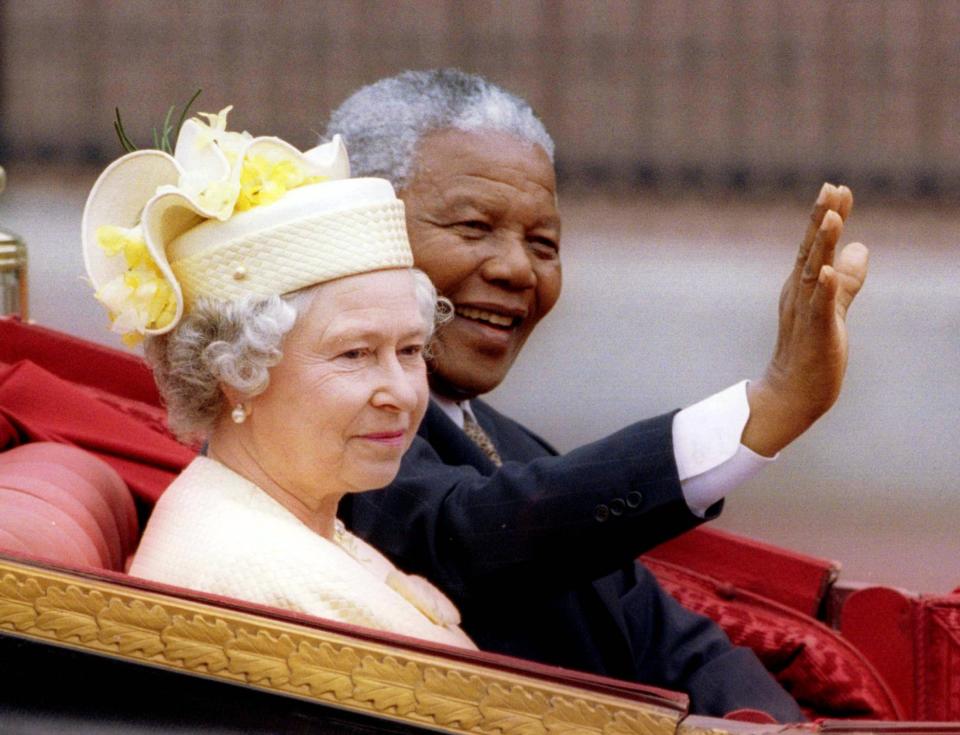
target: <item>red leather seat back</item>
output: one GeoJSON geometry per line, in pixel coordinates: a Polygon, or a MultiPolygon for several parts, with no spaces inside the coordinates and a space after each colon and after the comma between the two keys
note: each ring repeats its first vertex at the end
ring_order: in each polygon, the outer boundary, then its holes
{"type": "Polygon", "coordinates": [[[97,517],[107,535],[111,536],[116,532],[122,555],[126,557],[135,551],[139,538],[139,525],[136,508],[130,491],[121,477],[112,467],[88,452],[73,446],[51,442],[34,442],[19,446],[0,454],[0,474],[5,466],[14,472],[18,467],[37,473],[42,477],[56,477],[55,482],[77,482],[70,487],[74,494],[82,497],[86,505],[97,517]],[[104,511],[110,516],[108,521],[104,516],[104,511]]]}
{"type": "Polygon", "coordinates": [[[0,487],[0,517],[4,530],[15,537],[21,546],[27,545],[28,554],[63,565],[105,568],[104,560],[90,536],[68,513],[43,499],[36,496],[0,487]]]}
{"type": "Polygon", "coordinates": [[[42,442],[20,446],[0,454],[0,548],[39,557],[68,566],[85,566],[122,571],[127,558],[135,550],[139,533],[136,511],[130,492],[115,471],[99,459],[76,447],[52,443],[42,442]]]}
{"type": "Polygon", "coordinates": [[[905,713],[890,687],[862,653],[833,630],[791,607],[670,563],[648,558],[645,562],[666,590],[686,607],[711,618],[723,628],[733,643],[753,649],[766,667],[797,700],[811,717],[831,717],[888,720],[902,719],[905,713]]]}

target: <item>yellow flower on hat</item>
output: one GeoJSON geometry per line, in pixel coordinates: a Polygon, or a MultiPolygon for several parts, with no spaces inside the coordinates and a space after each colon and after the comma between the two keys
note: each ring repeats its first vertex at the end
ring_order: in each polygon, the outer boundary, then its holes
{"type": "Polygon", "coordinates": [[[177,141],[174,157],[181,171],[178,186],[167,186],[163,190],[178,191],[195,202],[208,217],[226,220],[232,214],[240,190],[238,169],[244,157],[244,151],[254,139],[248,132],[232,132],[226,130],[227,117],[233,106],[228,106],[216,114],[199,113],[208,123],[193,118],[184,123],[177,141]]]}
{"type": "Polygon", "coordinates": [[[131,347],[140,342],[146,329],[161,329],[170,323],[176,310],[176,301],[173,290],[149,254],[140,226],[129,228],[107,225],[99,227],[96,234],[98,244],[109,257],[122,256],[126,262],[126,270],[109,281],[96,291],[95,297],[107,307],[112,323],[111,330],[121,335],[124,343],[131,347]]]}
{"type": "Polygon", "coordinates": [[[227,222],[238,212],[272,204],[293,189],[317,182],[349,178],[349,167],[345,149],[338,137],[328,143],[303,152],[279,138],[226,130],[230,106],[214,114],[204,113],[182,123],[172,155],[162,150],[133,150],[106,168],[88,197],[82,224],[85,266],[99,298],[109,311],[113,331],[121,334],[126,344],[136,344],[146,335],[161,334],[173,329],[191,305],[184,292],[183,276],[174,268],[168,247],[193,229],[211,221],[227,222]]]}
{"type": "Polygon", "coordinates": [[[277,200],[290,190],[303,185],[323,181],[326,177],[318,176],[308,176],[305,170],[290,159],[272,160],[264,154],[254,154],[244,157],[240,175],[240,191],[235,206],[236,211],[245,211],[257,206],[269,204],[277,200]]]}
{"type": "Polygon", "coordinates": [[[233,132],[226,129],[228,115],[233,106],[229,106],[216,113],[199,113],[207,122],[194,118],[186,122],[181,130],[174,156],[182,171],[177,189],[194,200],[209,217],[226,220],[236,211],[243,211],[275,201],[292,188],[321,181],[326,177],[310,176],[300,159],[304,158],[299,151],[272,145],[266,147],[266,152],[257,152],[256,140],[247,132],[233,132]]]}

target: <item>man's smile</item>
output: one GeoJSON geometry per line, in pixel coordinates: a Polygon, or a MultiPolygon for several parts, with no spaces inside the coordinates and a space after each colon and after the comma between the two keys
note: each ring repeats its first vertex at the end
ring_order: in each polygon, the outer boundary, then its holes
{"type": "Polygon", "coordinates": [[[519,326],[524,316],[512,310],[482,308],[466,305],[455,305],[455,311],[458,316],[500,329],[509,330],[519,326]]]}

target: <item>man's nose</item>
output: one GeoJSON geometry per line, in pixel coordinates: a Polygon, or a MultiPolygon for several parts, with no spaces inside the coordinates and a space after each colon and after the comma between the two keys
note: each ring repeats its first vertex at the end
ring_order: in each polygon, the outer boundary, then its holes
{"type": "Polygon", "coordinates": [[[535,287],[537,282],[536,273],[531,259],[534,257],[527,244],[525,235],[517,233],[509,233],[498,238],[495,244],[495,250],[484,264],[483,275],[486,280],[498,283],[510,289],[523,290],[535,287]]]}

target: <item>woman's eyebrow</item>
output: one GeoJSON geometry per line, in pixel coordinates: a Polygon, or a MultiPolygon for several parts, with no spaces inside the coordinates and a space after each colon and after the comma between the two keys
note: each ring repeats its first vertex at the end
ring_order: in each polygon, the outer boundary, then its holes
{"type": "Polygon", "coordinates": [[[324,339],[339,342],[354,340],[368,340],[382,337],[386,334],[397,334],[400,340],[405,340],[417,337],[423,338],[427,330],[423,323],[411,324],[395,332],[372,326],[354,325],[345,325],[341,327],[333,327],[327,333],[324,339]]]}

